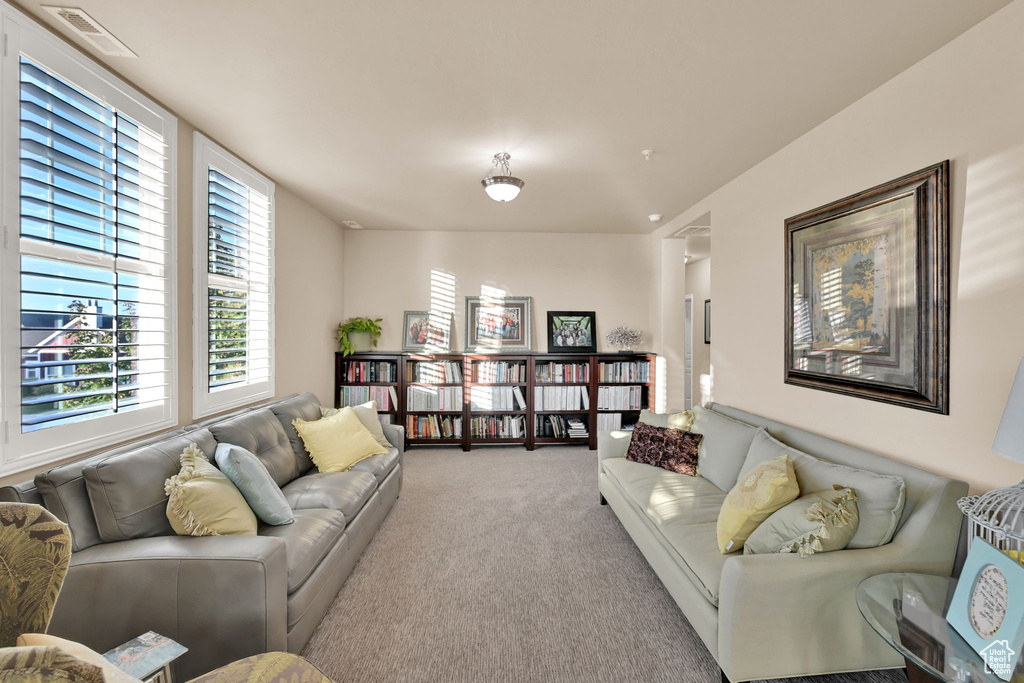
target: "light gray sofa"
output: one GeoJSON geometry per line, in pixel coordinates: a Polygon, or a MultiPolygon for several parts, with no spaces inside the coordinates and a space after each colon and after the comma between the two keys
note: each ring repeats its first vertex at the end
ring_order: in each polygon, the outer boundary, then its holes
{"type": "Polygon", "coordinates": [[[0,488],[0,500],[40,503],[70,525],[73,544],[71,564],[48,631],[103,652],[152,629],[190,648],[178,663],[178,676],[187,679],[250,655],[271,651],[300,652],[399,495],[401,487],[404,429],[384,424],[384,433],[392,447],[387,453],[363,460],[346,472],[323,474],[315,470],[291,421],[320,419],[319,401],[307,393],[238,411],[51,469],[20,485],[0,488]],[[164,481],[180,469],[179,456],[186,446],[195,442],[213,463],[218,442],[240,445],[259,456],[293,508],[295,522],[280,526],[260,525],[257,536],[176,537],[167,520],[164,481]]]}
{"type": "MultiPolygon", "coordinates": [[[[904,479],[905,501],[892,540],[884,545],[822,553],[803,558],[795,554],[720,554],[715,527],[726,492],[701,476],[691,477],[625,459],[630,433],[607,432],[598,434],[599,488],[603,502],[607,502],[731,682],[900,667],[905,661],[868,626],[855,604],[855,588],[865,577],[888,572],[916,572],[950,576],[962,518],[955,502],[967,493],[968,485],[800,429],[727,406],[710,404],[708,410],[763,429],[778,441],[829,462],[904,479]]],[[[716,444],[705,438],[708,458],[744,458],[745,454],[715,452],[716,444]]],[[[734,463],[737,474],[742,464],[734,463]]]]}

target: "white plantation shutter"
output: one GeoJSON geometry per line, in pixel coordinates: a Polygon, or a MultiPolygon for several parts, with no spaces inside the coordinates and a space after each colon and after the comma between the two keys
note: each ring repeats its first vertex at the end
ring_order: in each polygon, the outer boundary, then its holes
{"type": "Polygon", "coordinates": [[[202,135],[196,133],[195,139],[196,207],[195,219],[196,235],[196,287],[194,415],[200,417],[258,400],[273,395],[273,183],[202,135]]]}
{"type": "Polygon", "coordinates": [[[5,7],[3,18],[9,48],[4,58],[3,114],[7,133],[3,141],[5,248],[3,258],[3,383],[4,447],[0,457],[0,473],[13,472],[176,424],[174,325],[174,235],[173,190],[176,119],[21,16],[5,7]]]}

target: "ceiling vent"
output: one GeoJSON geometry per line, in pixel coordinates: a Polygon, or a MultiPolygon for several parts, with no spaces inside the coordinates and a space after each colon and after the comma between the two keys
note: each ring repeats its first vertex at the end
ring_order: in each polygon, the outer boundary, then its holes
{"type": "Polygon", "coordinates": [[[90,44],[105,55],[120,57],[137,58],[136,54],[80,8],[50,6],[41,7],[53,15],[65,26],[78,36],[90,44]]]}
{"type": "Polygon", "coordinates": [[[703,237],[711,235],[711,230],[710,226],[700,226],[692,225],[681,229],[673,234],[673,237],[703,237]]]}

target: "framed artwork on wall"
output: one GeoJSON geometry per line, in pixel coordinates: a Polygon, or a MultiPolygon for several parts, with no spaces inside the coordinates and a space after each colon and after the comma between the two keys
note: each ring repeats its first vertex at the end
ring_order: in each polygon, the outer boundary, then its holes
{"type": "Polygon", "coordinates": [[[547,311],[547,322],[548,353],[596,353],[596,317],[593,311],[584,312],[578,311],[547,311]]]}
{"type": "Polygon", "coordinates": [[[711,344],[711,299],[706,299],[704,303],[704,344],[711,344]]]}
{"type": "Polygon", "coordinates": [[[453,316],[449,313],[441,313],[434,311],[404,311],[402,351],[415,351],[438,352],[448,351],[452,348],[451,337],[453,326],[453,316]]]}
{"type": "Polygon", "coordinates": [[[493,353],[531,351],[531,297],[490,297],[468,296],[466,300],[466,350],[470,352],[493,353]]]}
{"type": "Polygon", "coordinates": [[[875,400],[948,415],[949,225],[948,184],[950,162],[946,161],[785,220],[785,383],[875,400]]]}

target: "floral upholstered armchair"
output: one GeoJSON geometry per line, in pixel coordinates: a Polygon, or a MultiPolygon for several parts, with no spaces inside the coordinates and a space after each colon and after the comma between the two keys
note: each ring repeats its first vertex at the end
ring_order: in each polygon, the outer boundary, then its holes
{"type": "MultiPolygon", "coordinates": [[[[68,527],[48,511],[37,505],[18,503],[0,503],[0,679],[6,683],[47,683],[54,680],[75,683],[140,682],[118,670],[99,654],[80,644],[45,634],[70,562],[71,539],[68,527]]],[[[189,683],[332,683],[317,668],[301,657],[289,653],[273,652],[251,656],[194,679],[189,683]]]]}

